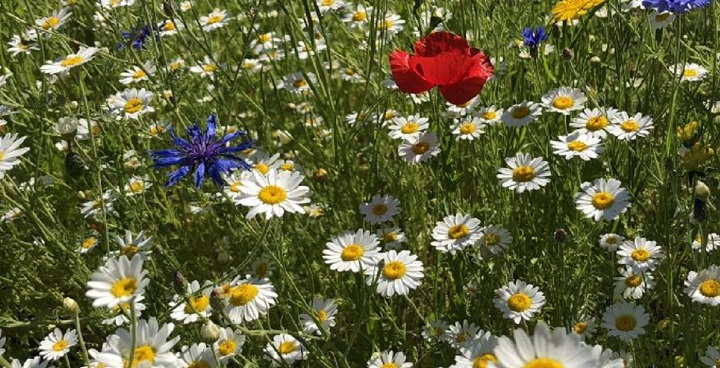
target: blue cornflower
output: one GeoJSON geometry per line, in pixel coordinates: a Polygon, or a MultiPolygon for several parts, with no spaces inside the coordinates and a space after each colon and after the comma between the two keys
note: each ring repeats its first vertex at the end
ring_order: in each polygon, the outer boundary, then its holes
{"type": "Polygon", "coordinates": [[[708,6],[711,2],[711,0],[644,0],[642,4],[645,7],[654,9],[660,13],[668,11],[675,13],[684,13],[693,9],[708,6]]]}
{"type": "Polygon", "coordinates": [[[162,168],[172,166],[179,166],[181,167],[169,174],[166,186],[172,186],[188,174],[194,170],[194,183],[197,188],[202,185],[205,175],[209,175],[217,185],[223,185],[224,181],[221,174],[230,172],[231,170],[239,168],[248,170],[252,168],[247,162],[235,155],[251,147],[253,142],[249,139],[236,146],[226,146],[227,143],[245,134],[244,132],[238,131],[228,134],[218,140],[216,136],[217,117],[214,113],[207,120],[207,126],[205,132],[201,131],[197,123],[187,129],[188,139],[177,137],[171,127],[170,132],[173,142],[178,148],[155,151],[149,152],[155,164],[155,168],[162,168]]]}
{"type": "MultiPolygon", "coordinates": [[[[141,50],[145,48],[148,38],[152,35],[153,31],[149,26],[145,25],[138,30],[138,29],[131,31],[121,31],[122,38],[126,41],[132,41],[131,44],[133,48],[137,50],[141,50]]],[[[125,49],[126,45],[124,42],[120,42],[117,49],[121,50],[125,49]]],[[[155,35],[156,40],[158,35],[155,35]]]]}
{"type": "Polygon", "coordinates": [[[544,27],[540,26],[535,29],[531,28],[524,28],[522,31],[522,35],[524,39],[524,45],[531,49],[531,53],[536,51],[541,43],[547,40],[548,36],[544,27]]]}

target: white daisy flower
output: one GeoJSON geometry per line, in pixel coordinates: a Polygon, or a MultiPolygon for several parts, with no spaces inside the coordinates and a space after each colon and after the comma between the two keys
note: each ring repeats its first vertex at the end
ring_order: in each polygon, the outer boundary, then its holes
{"type": "Polygon", "coordinates": [[[103,349],[96,357],[97,361],[103,364],[108,368],[125,368],[130,365],[134,367],[176,368],[179,360],[171,350],[180,339],[180,335],[168,341],[168,338],[174,328],[173,324],[169,323],[159,327],[156,317],[150,317],[149,320],[142,319],[137,322],[134,339],[132,333],[124,328],[120,328],[112,335],[107,338],[107,349],[103,349]],[[134,345],[132,362],[127,361],[134,345]]]}
{"type": "Polygon", "coordinates": [[[170,317],[177,321],[181,321],[184,324],[188,324],[206,319],[212,315],[212,308],[210,305],[210,295],[213,289],[211,281],[205,281],[201,287],[199,281],[195,280],[186,285],[187,301],[183,295],[174,295],[170,306],[172,310],[170,317]]]}
{"type": "Polygon", "coordinates": [[[119,8],[117,7],[131,6],[135,4],[135,0],[101,0],[100,2],[103,7],[103,8],[110,9],[119,8]]]}
{"type": "Polygon", "coordinates": [[[626,299],[639,299],[649,290],[655,286],[654,278],[651,273],[637,270],[630,267],[618,268],[618,270],[621,276],[614,278],[615,282],[614,295],[626,299]]]}
{"type": "Polygon", "coordinates": [[[573,118],[570,124],[570,127],[576,128],[579,133],[602,139],[606,137],[610,123],[615,117],[618,111],[616,109],[600,107],[591,109],[587,108],[583,110],[580,114],[573,118]]]}
{"type": "Polygon", "coordinates": [[[716,265],[711,265],[707,268],[698,272],[690,271],[685,282],[685,293],[691,298],[693,302],[714,306],[720,305],[720,268],[716,265]]]}
{"type": "Polygon", "coordinates": [[[270,261],[263,255],[254,261],[250,266],[249,272],[251,273],[253,277],[258,278],[269,278],[273,273],[273,267],[270,261]]]}
{"type": "Polygon", "coordinates": [[[508,248],[512,242],[513,238],[509,231],[507,229],[493,225],[489,225],[480,229],[480,236],[475,244],[479,249],[477,256],[481,259],[491,255],[496,255],[508,248]]]}
{"type": "Polygon", "coordinates": [[[150,76],[154,75],[156,68],[152,61],[147,61],[141,66],[135,66],[121,73],[120,83],[126,85],[143,81],[148,81],[150,76]]]}
{"type": "Polygon", "coordinates": [[[55,330],[44,339],[40,344],[39,350],[40,350],[39,354],[46,360],[52,360],[54,361],[59,359],[66,355],[70,350],[70,348],[76,345],[78,341],[77,336],[77,331],[73,329],[69,329],[64,334],[59,328],[55,328],[55,330]]]}
{"type": "Polygon", "coordinates": [[[355,233],[347,231],[335,237],[326,243],[326,248],[323,252],[323,258],[326,264],[329,264],[331,270],[342,272],[346,271],[359,272],[361,268],[366,269],[372,267],[376,262],[376,257],[379,253],[378,238],[370,232],[360,229],[355,233]]]}
{"type": "Polygon", "coordinates": [[[425,162],[440,153],[437,136],[430,132],[426,132],[415,138],[406,140],[402,142],[398,149],[398,153],[402,159],[410,164],[416,164],[425,162]]]}
{"type": "Polygon", "coordinates": [[[392,119],[388,127],[389,131],[389,136],[394,139],[407,139],[416,138],[426,131],[429,127],[428,118],[421,117],[418,115],[411,115],[407,117],[396,117],[392,119]]]}
{"type": "Polygon", "coordinates": [[[181,353],[179,354],[178,365],[177,367],[194,368],[215,368],[216,364],[211,347],[203,343],[194,343],[190,346],[184,346],[181,353]]]}
{"type": "Polygon", "coordinates": [[[523,127],[539,118],[542,113],[542,108],[540,104],[530,101],[525,101],[523,102],[512,106],[505,110],[501,116],[501,120],[508,126],[513,127],[523,127]]]}
{"type": "Polygon", "coordinates": [[[447,110],[446,112],[447,117],[455,119],[472,114],[474,115],[478,106],[480,105],[480,99],[477,95],[463,104],[457,105],[447,102],[446,103],[447,110]]]}
{"type": "Polygon", "coordinates": [[[558,141],[551,140],[550,142],[554,150],[554,153],[563,157],[569,160],[574,157],[579,157],[585,161],[597,158],[605,151],[600,139],[576,131],[564,136],[560,136],[558,141]]]}
{"type": "Polygon", "coordinates": [[[682,82],[693,82],[702,81],[706,77],[707,73],[707,69],[700,65],[695,63],[684,64],[686,65],[677,64],[669,66],[670,72],[682,78],[679,80],[682,82]]]}
{"type": "Polygon", "coordinates": [[[267,279],[256,279],[252,278],[234,282],[228,292],[226,312],[232,322],[238,324],[245,322],[251,322],[266,314],[271,306],[276,304],[277,295],[271,282],[267,279]]]}
{"type": "Polygon", "coordinates": [[[359,29],[361,30],[366,28],[368,22],[373,9],[372,7],[367,7],[361,4],[357,4],[354,8],[350,8],[346,15],[342,18],[342,22],[346,24],[350,29],[359,29]]]}
{"type": "Polygon", "coordinates": [[[146,237],[146,231],[141,231],[135,236],[130,230],[126,230],[124,237],[117,235],[113,236],[116,243],[120,249],[110,252],[109,257],[118,257],[122,255],[127,256],[130,260],[138,253],[143,260],[147,259],[151,251],[153,239],[153,236],[146,237]]]}
{"type": "Polygon", "coordinates": [[[291,365],[297,361],[303,360],[307,359],[308,353],[302,343],[289,334],[281,334],[273,336],[273,341],[267,344],[264,350],[263,358],[272,362],[272,366],[274,367],[286,365],[291,365]]]}
{"type": "Polygon", "coordinates": [[[430,244],[443,254],[448,252],[452,254],[476,243],[482,234],[479,220],[468,215],[458,214],[446,216],[442,221],[437,221],[432,233],[433,240],[430,244]]]}
{"type": "Polygon", "coordinates": [[[530,336],[524,331],[518,328],[514,332],[514,341],[505,336],[499,338],[498,347],[494,349],[498,368],[528,368],[532,367],[585,368],[598,366],[600,351],[596,351],[592,348],[581,343],[578,339],[561,328],[557,328],[551,331],[544,322],[539,322],[535,328],[534,335],[530,336]]]}
{"type": "Polygon", "coordinates": [[[125,196],[133,196],[141,194],[145,192],[148,188],[152,186],[152,181],[151,183],[148,176],[134,176],[129,179],[128,183],[124,185],[125,196]]]}
{"type": "Polygon", "coordinates": [[[265,218],[268,220],[273,217],[282,217],[285,212],[305,214],[302,204],[311,202],[308,196],[310,192],[309,187],[300,185],[304,178],[304,176],[297,172],[283,171],[278,172],[276,169],[270,169],[267,175],[263,175],[254,169],[252,179],[243,180],[240,189],[241,195],[237,202],[242,205],[251,208],[245,218],[250,219],[259,214],[265,214],[265,218]]]}
{"type": "Polygon", "coordinates": [[[649,323],[649,317],[642,306],[638,306],[633,303],[623,302],[609,307],[604,311],[603,318],[602,327],[608,329],[608,336],[616,336],[622,340],[627,342],[645,333],[644,327],[649,323]]]}
{"type": "Polygon", "coordinates": [[[473,140],[477,138],[484,133],[485,126],[483,122],[479,118],[472,116],[466,116],[462,118],[455,119],[451,127],[452,134],[455,135],[455,140],[473,140]]]}
{"type": "Polygon", "coordinates": [[[653,120],[649,117],[638,113],[631,118],[628,113],[624,112],[618,112],[611,121],[612,124],[607,128],[608,132],[615,136],[621,140],[634,140],[638,137],[643,137],[648,135],[653,128],[653,120]]]}
{"type": "Polygon", "coordinates": [[[446,332],[449,326],[444,320],[438,319],[429,324],[429,326],[427,325],[422,326],[422,330],[421,334],[424,339],[429,342],[440,341],[446,341],[447,337],[446,332]]]}
{"type": "Polygon", "coordinates": [[[364,270],[367,277],[367,284],[372,285],[377,279],[377,284],[376,291],[381,295],[387,298],[396,295],[406,295],[412,290],[417,288],[421,284],[421,280],[424,276],[422,262],[418,260],[418,256],[412,255],[409,251],[405,250],[398,252],[391,250],[385,253],[381,253],[377,255],[376,260],[377,264],[364,270]]]}
{"type": "Polygon", "coordinates": [[[190,67],[190,72],[198,74],[203,78],[207,78],[211,80],[215,80],[215,73],[220,69],[224,69],[227,65],[224,63],[217,63],[214,59],[209,56],[205,55],[202,61],[197,61],[196,64],[190,67]]]}
{"type": "Polygon", "coordinates": [[[238,330],[233,331],[229,326],[220,330],[220,335],[218,339],[214,344],[214,348],[216,351],[221,362],[226,362],[241,352],[247,338],[238,330]]]}
{"type": "Polygon", "coordinates": [[[618,261],[619,264],[629,266],[641,271],[654,270],[658,264],[664,257],[664,255],[661,247],[656,245],[656,241],[649,241],[646,239],[641,237],[637,237],[632,241],[626,240],[619,248],[617,251],[618,261]]]}
{"type": "Polygon", "coordinates": [[[388,39],[397,34],[404,29],[405,20],[404,20],[398,15],[391,12],[386,12],[383,19],[379,19],[377,25],[376,29],[378,33],[385,32],[385,37],[388,39]]]}
{"type": "Polygon", "coordinates": [[[263,175],[267,175],[271,169],[280,169],[281,162],[277,160],[280,158],[280,153],[276,153],[271,156],[264,151],[260,150],[256,150],[247,161],[251,164],[254,170],[259,172],[263,175]]]}
{"type": "Polygon", "coordinates": [[[106,325],[114,325],[118,327],[130,323],[131,308],[135,308],[136,317],[138,318],[142,316],[142,313],[146,308],[145,304],[141,302],[144,298],[144,295],[139,295],[135,297],[134,301],[119,304],[112,308],[112,312],[116,314],[114,316],[103,320],[102,323],[106,325]]]}
{"type": "Polygon", "coordinates": [[[390,228],[382,228],[377,230],[376,234],[377,238],[381,240],[384,245],[386,250],[399,249],[403,243],[407,242],[407,238],[404,232],[400,228],[396,227],[392,227],[390,228]]]}
{"type": "Polygon", "coordinates": [[[547,185],[550,181],[551,174],[548,163],[540,157],[534,158],[529,154],[525,154],[518,152],[515,157],[508,157],[505,160],[509,168],[499,168],[497,177],[500,181],[500,185],[505,188],[516,191],[518,193],[522,193],[526,191],[537,190],[547,185]]]}
{"type": "Polygon", "coordinates": [[[573,318],[572,325],[570,329],[570,333],[574,334],[581,338],[583,341],[587,338],[591,337],[595,332],[597,328],[596,322],[594,318],[589,318],[582,314],[579,318],[573,318]]]}
{"type": "Polygon", "coordinates": [[[97,271],[92,274],[90,280],[87,284],[89,289],[86,294],[89,298],[94,299],[93,306],[98,307],[104,306],[110,308],[130,301],[134,298],[143,294],[144,288],[148,285],[150,280],[146,277],[147,271],[142,268],[143,264],[143,260],[141,256],[137,255],[130,260],[124,255],[117,258],[109,258],[104,265],[97,271]]]}
{"type": "Polygon", "coordinates": [[[215,8],[211,13],[206,16],[200,16],[200,24],[204,32],[209,32],[221,28],[227,24],[232,18],[228,16],[226,10],[222,10],[215,8]]]}
{"type": "Polygon", "coordinates": [[[16,56],[21,53],[26,55],[30,55],[34,51],[40,50],[40,49],[36,42],[33,40],[21,37],[20,35],[14,35],[8,43],[10,46],[7,50],[12,56],[16,56]]]}
{"type": "Polygon", "coordinates": [[[167,69],[170,71],[178,71],[182,69],[185,65],[185,62],[183,58],[179,57],[173,60],[167,65],[167,69]]]}
{"type": "Polygon", "coordinates": [[[493,300],[497,308],[502,312],[504,318],[512,319],[517,325],[523,320],[530,320],[540,309],[545,303],[545,297],[543,293],[539,291],[539,288],[520,280],[516,280],[501,288],[496,290],[497,298],[493,300]]]}
{"type": "Polygon", "coordinates": [[[313,92],[312,91],[311,85],[316,83],[317,79],[314,73],[308,72],[304,74],[302,72],[298,72],[287,75],[278,85],[277,89],[285,89],[291,92],[302,95],[306,95],[313,92]]]}
{"type": "Polygon", "coordinates": [[[494,351],[498,345],[498,339],[489,332],[480,331],[471,342],[459,348],[459,355],[455,355],[455,363],[448,368],[465,368],[490,367],[492,363],[497,363],[498,361],[494,354],[494,351]]]}
{"type": "Polygon", "coordinates": [[[543,104],[548,111],[556,112],[565,115],[569,115],[573,111],[583,109],[584,105],[587,100],[586,96],[580,89],[567,87],[560,87],[560,88],[553,90],[542,96],[541,100],[543,104]]]}
{"type": "Polygon", "coordinates": [[[65,24],[72,14],[68,8],[64,8],[59,11],[53,12],[51,16],[42,18],[35,21],[35,24],[45,31],[52,31],[60,29],[65,24]]]}
{"type": "Polygon", "coordinates": [[[304,330],[308,333],[314,333],[318,335],[322,335],[321,331],[329,332],[330,328],[336,325],[335,316],[337,313],[337,304],[331,299],[324,299],[315,295],[312,304],[312,315],[308,314],[300,314],[299,318],[304,330]],[[322,327],[318,326],[317,322],[319,322],[322,327]]]}
{"type": "Polygon", "coordinates": [[[123,117],[127,119],[138,119],[138,117],[144,114],[155,111],[155,109],[151,106],[149,104],[153,97],[153,93],[143,88],[139,90],[132,88],[117,93],[108,101],[113,112],[119,117],[123,117]]]}
{"type": "Polygon", "coordinates": [[[384,351],[380,353],[375,353],[367,363],[367,368],[410,368],[413,366],[411,362],[406,362],[406,356],[401,352],[396,353],[391,350],[389,351],[384,351]]]}
{"type": "Polygon", "coordinates": [[[608,179],[601,178],[592,182],[585,182],[581,184],[581,190],[575,196],[576,208],[584,213],[585,217],[594,219],[596,221],[603,219],[609,221],[614,220],[620,214],[626,212],[631,205],[629,202],[629,194],[620,181],[612,178],[608,179]]]}
{"type": "Polygon", "coordinates": [[[260,34],[257,37],[250,41],[250,45],[249,46],[255,54],[260,54],[271,50],[275,50],[284,41],[280,38],[275,36],[274,32],[269,32],[260,34]]]}
{"type": "Polygon", "coordinates": [[[39,356],[31,359],[27,359],[22,365],[19,360],[16,359],[11,362],[11,368],[54,368],[54,366],[47,366],[51,362],[48,360],[44,360],[39,356]]]}
{"type": "Polygon", "coordinates": [[[606,233],[600,237],[599,242],[600,247],[612,253],[616,252],[620,245],[625,241],[625,237],[623,237],[617,234],[611,233],[606,233]]]}
{"type": "Polygon", "coordinates": [[[449,343],[453,348],[458,349],[471,344],[477,334],[481,331],[480,328],[473,323],[463,319],[462,323],[457,321],[448,327],[445,333],[445,341],[449,343]]]}
{"type": "Polygon", "coordinates": [[[496,106],[492,105],[491,106],[482,108],[475,112],[474,115],[478,117],[482,123],[487,125],[492,126],[496,124],[501,121],[501,118],[505,111],[501,107],[499,110],[496,106]]]}
{"type": "Polygon", "coordinates": [[[81,65],[93,59],[95,55],[100,49],[93,47],[86,48],[81,46],[76,53],[73,53],[58,61],[48,61],[45,65],[41,66],[41,72],[48,74],[67,74],[71,68],[81,65]]]}
{"type": "Polygon", "coordinates": [[[364,215],[364,219],[374,225],[392,221],[394,216],[398,214],[399,210],[399,201],[393,197],[387,194],[382,196],[375,194],[369,203],[364,203],[360,204],[359,209],[360,213],[364,215]]]}
{"type": "Polygon", "coordinates": [[[180,30],[184,29],[184,24],[178,21],[174,21],[170,19],[167,19],[158,24],[157,28],[160,36],[162,37],[169,36],[177,34],[180,30]]]}
{"type": "MultiPolygon", "coordinates": [[[[711,252],[719,248],[720,248],[720,235],[715,233],[709,233],[705,249],[706,252],[711,252]]],[[[702,252],[702,238],[700,233],[696,237],[693,241],[691,246],[694,251],[698,252],[702,252]]]]}
{"type": "Polygon", "coordinates": [[[18,138],[17,132],[12,134],[7,134],[0,138],[0,179],[4,178],[5,172],[20,164],[19,158],[31,149],[27,147],[20,147],[27,137],[22,137],[18,138]]]}
{"type": "Polygon", "coordinates": [[[340,10],[347,6],[346,2],[339,0],[316,0],[316,3],[321,13],[325,13],[329,11],[335,11],[340,10]]]}
{"type": "Polygon", "coordinates": [[[720,351],[716,348],[709,345],[706,349],[706,355],[700,358],[701,362],[712,368],[716,368],[718,363],[720,362],[720,351]]]}
{"type": "Polygon", "coordinates": [[[673,22],[676,16],[670,12],[667,11],[660,13],[653,9],[648,15],[648,20],[650,24],[652,30],[656,30],[665,28],[673,22]]]}

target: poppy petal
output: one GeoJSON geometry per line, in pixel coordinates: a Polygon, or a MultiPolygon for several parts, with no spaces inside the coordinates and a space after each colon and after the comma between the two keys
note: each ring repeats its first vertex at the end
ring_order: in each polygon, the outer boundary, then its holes
{"type": "Polygon", "coordinates": [[[406,52],[397,49],[390,54],[390,62],[391,72],[394,80],[400,90],[407,93],[419,93],[427,91],[433,88],[435,85],[429,82],[410,67],[410,55],[406,52]]]}
{"type": "Polygon", "coordinates": [[[415,54],[419,56],[432,57],[444,52],[457,51],[465,54],[469,54],[470,47],[467,40],[459,36],[442,31],[432,33],[416,42],[415,47],[415,54]]]}

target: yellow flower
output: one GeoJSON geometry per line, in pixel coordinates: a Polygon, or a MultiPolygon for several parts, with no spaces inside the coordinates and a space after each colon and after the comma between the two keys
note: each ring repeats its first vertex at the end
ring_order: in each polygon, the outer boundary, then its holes
{"type": "Polygon", "coordinates": [[[681,159],[681,164],[684,169],[688,170],[692,170],[696,169],[707,162],[714,154],[714,150],[708,145],[703,145],[697,141],[691,148],[683,153],[681,159]]]}
{"type": "Polygon", "coordinates": [[[551,11],[553,15],[553,23],[577,19],[592,9],[601,4],[606,0],[561,0],[555,5],[551,11]]]}
{"type": "Polygon", "coordinates": [[[683,126],[676,128],[676,135],[678,139],[684,143],[692,141],[696,136],[698,132],[699,124],[697,121],[692,121],[683,126]]]}

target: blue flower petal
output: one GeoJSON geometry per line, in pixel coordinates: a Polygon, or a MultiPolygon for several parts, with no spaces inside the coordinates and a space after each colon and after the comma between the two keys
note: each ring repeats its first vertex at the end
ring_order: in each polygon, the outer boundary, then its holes
{"type": "Polygon", "coordinates": [[[205,172],[205,164],[204,162],[200,162],[195,172],[194,177],[194,183],[197,188],[201,187],[204,178],[205,172]]]}
{"type": "Polygon", "coordinates": [[[174,185],[180,180],[188,174],[191,170],[190,166],[183,166],[170,174],[168,177],[168,181],[165,186],[172,186],[174,185]]]}

